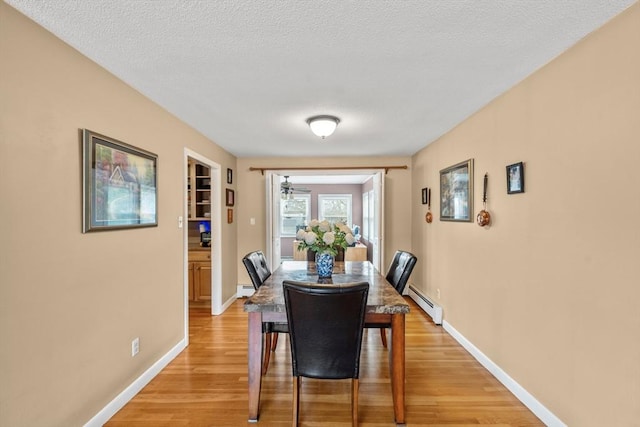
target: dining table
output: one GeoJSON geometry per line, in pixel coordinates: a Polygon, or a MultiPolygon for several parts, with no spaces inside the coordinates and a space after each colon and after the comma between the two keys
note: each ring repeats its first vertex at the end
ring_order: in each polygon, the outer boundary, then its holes
{"type": "Polygon", "coordinates": [[[283,293],[283,281],[288,280],[311,283],[341,284],[365,281],[369,283],[369,288],[365,318],[365,323],[387,323],[391,325],[391,339],[388,346],[390,379],[395,422],[401,425],[405,424],[405,316],[409,311],[409,306],[405,300],[369,261],[353,261],[335,262],[333,273],[330,279],[319,279],[314,261],[283,261],[244,304],[244,311],[248,313],[248,380],[249,422],[258,422],[259,417],[263,350],[264,346],[262,328],[262,322],[287,322],[286,311],[283,293]]]}

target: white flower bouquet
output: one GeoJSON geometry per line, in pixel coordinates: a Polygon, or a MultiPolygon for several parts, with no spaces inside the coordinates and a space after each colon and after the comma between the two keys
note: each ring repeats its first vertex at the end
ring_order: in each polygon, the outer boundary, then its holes
{"type": "Polygon", "coordinates": [[[296,235],[296,239],[301,242],[298,246],[298,250],[302,250],[309,249],[319,254],[324,253],[329,253],[336,257],[340,248],[346,249],[349,246],[356,242],[352,230],[345,224],[340,222],[333,224],[326,220],[320,221],[313,219],[306,228],[300,229],[296,235]]]}

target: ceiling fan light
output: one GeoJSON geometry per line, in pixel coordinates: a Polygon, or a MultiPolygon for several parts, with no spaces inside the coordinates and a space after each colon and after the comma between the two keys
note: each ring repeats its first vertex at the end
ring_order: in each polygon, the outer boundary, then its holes
{"type": "Polygon", "coordinates": [[[308,119],[307,122],[312,132],[316,135],[324,139],[334,133],[337,126],[340,121],[337,117],[328,115],[323,115],[319,116],[315,116],[308,119]]]}

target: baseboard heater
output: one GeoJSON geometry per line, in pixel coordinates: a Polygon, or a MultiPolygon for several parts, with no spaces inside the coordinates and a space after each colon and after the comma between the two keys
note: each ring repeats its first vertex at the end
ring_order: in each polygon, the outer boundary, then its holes
{"type": "Polygon", "coordinates": [[[237,297],[239,298],[246,297],[250,297],[254,292],[254,287],[251,285],[237,285],[237,297]]]}
{"type": "Polygon", "coordinates": [[[442,325],[442,319],[443,315],[442,308],[426,296],[412,286],[410,284],[409,289],[409,296],[431,317],[435,324],[442,325]]]}

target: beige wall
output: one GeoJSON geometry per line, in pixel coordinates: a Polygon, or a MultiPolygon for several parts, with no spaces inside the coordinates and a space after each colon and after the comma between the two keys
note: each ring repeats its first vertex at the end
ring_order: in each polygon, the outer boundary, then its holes
{"type": "Polygon", "coordinates": [[[435,300],[439,288],[445,319],[565,423],[571,426],[638,426],[640,422],[640,256],[640,174],[640,3],[627,11],[413,157],[412,178],[413,248],[419,260],[412,280],[435,300]],[[475,158],[475,214],[481,209],[483,173],[489,172],[489,210],[492,215],[492,227],[482,228],[474,223],[439,222],[439,170],[469,158],[475,158]],[[525,161],[526,193],[507,196],[505,165],[525,161]],[[433,187],[434,223],[424,222],[425,208],[416,201],[421,187],[433,187]]]}
{"type": "MultiPolygon", "coordinates": [[[[259,171],[249,171],[250,167],[341,167],[386,166],[410,166],[411,157],[376,157],[334,158],[239,158],[237,162],[239,194],[236,195],[238,225],[238,259],[242,258],[245,254],[254,250],[266,250],[265,176],[259,171]],[[250,225],[250,218],[255,218],[256,224],[250,225]]],[[[385,176],[385,223],[384,227],[385,237],[384,245],[385,259],[382,265],[387,266],[396,249],[411,250],[411,231],[409,226],[411,219],[410,205],[411,191],[411,169],[391,169],[385,176]]],[[[250,280],[243,265],[238,263],[238,280],[240,284],[251,284],[250,280]]]]}
{"type": "MultiPolygon", "coordinates": [[[[189,148],[221,164],[224,172],[227,167],[235,168],[235,158],[2,2],[0,6],[0,242],[0,426],[59,426],[82,425],[183,338],[183,230],[177,227],[177,217],[183,214],[183,149],[189,148]],[[80,128],[88,128],[158,154],[159,226],[153,228],[81,234],[81,148],[79,134],[80,128]],[[134,358],[130,356],[131,339],[140,337],[140,354],[134,358]]],[[[223,272],[224,295],[228,298],[235,293],[236,275],[235,226],[223,225],[222,243],[234,249],[223,253],[223,272]]]]}

